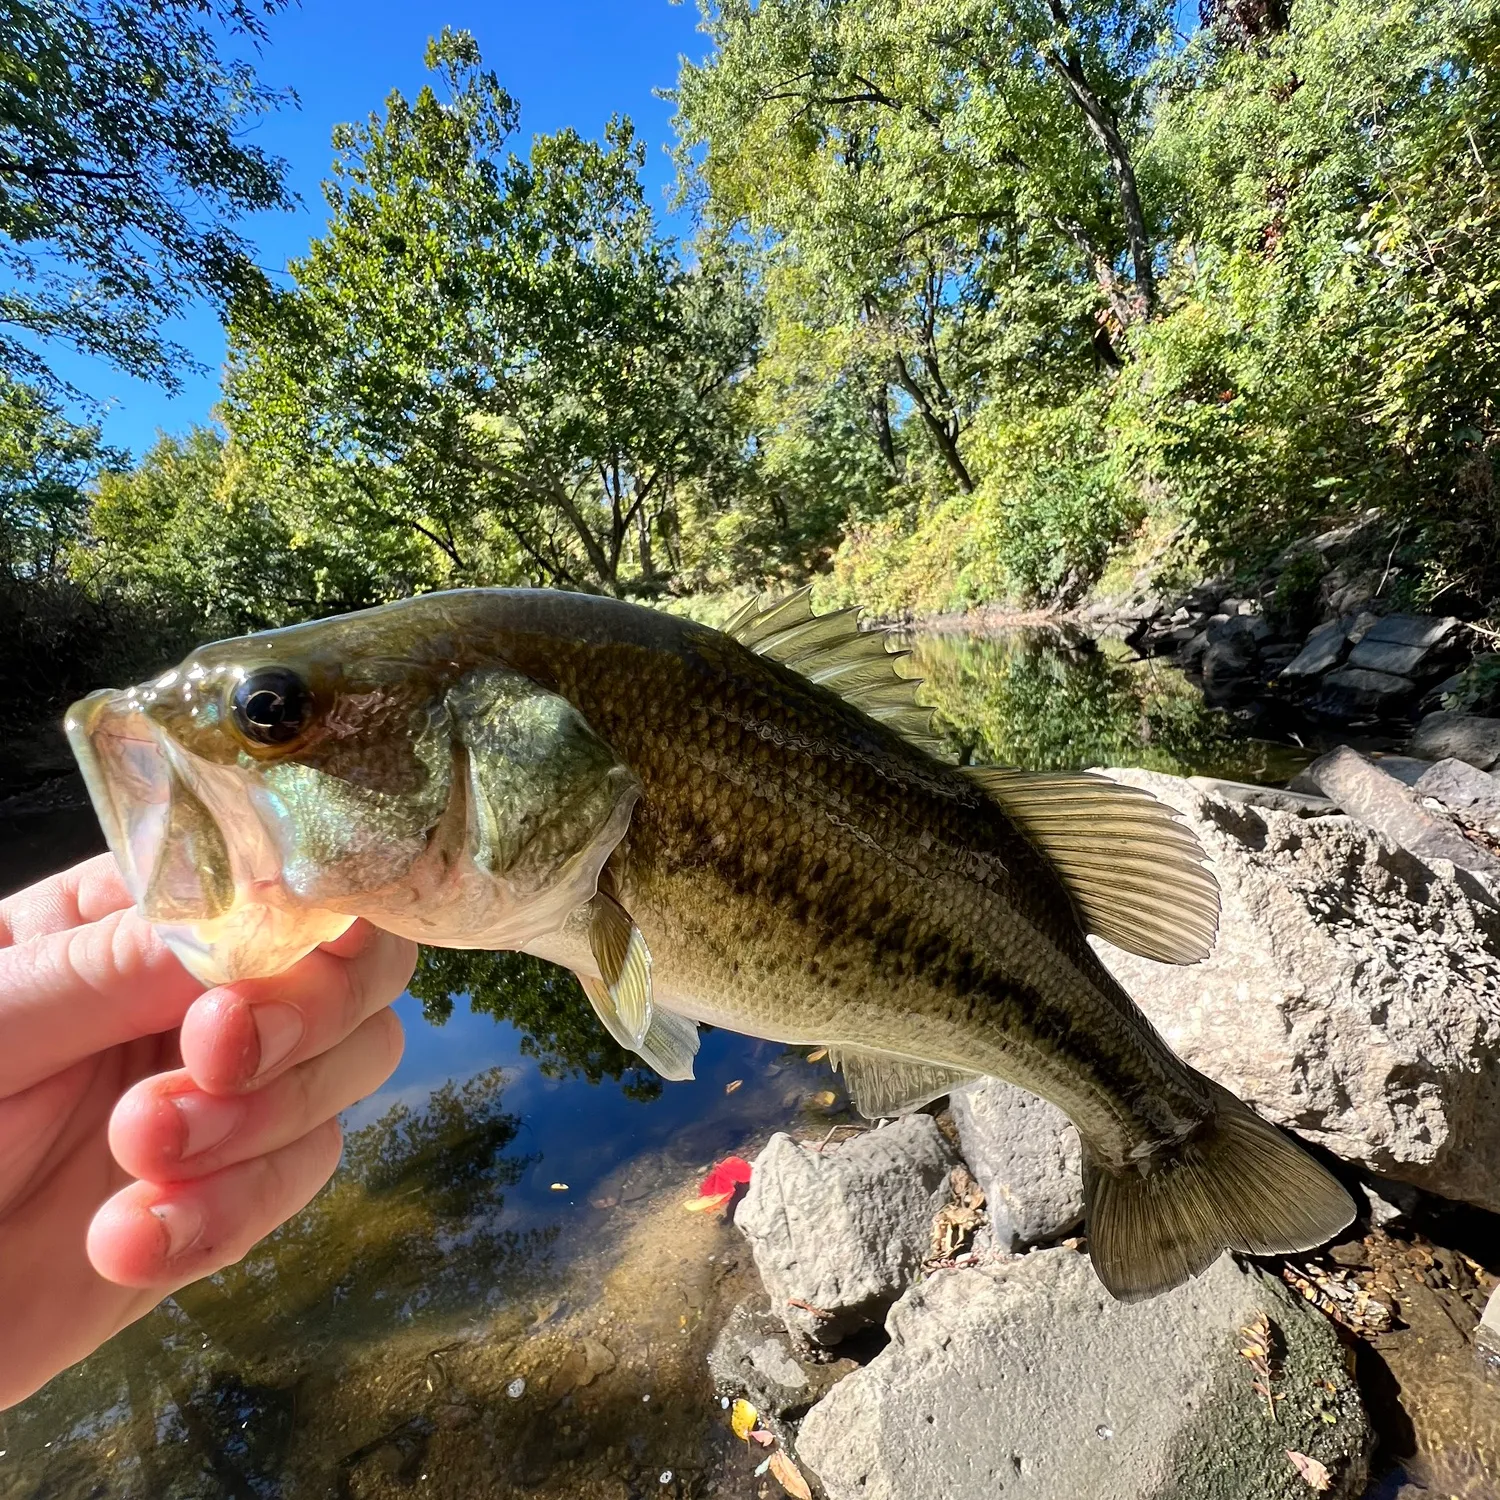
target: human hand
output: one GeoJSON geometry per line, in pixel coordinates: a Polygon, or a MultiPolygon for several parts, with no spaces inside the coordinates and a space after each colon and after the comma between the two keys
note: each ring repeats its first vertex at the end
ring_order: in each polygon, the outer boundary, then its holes
{"type": "Polygon", "coordinates": [[[380,1087],[402,1053],[402,1027],[389,1007],[412,975],[416,945],[360,922],[279,976],[203,990],[132,907],[112,859],[103,855],[0,902],[0,1409],[19,1401],[179,1288],[233,1262],[307,1203],[332,1174],[342,1149],[337,1113],[380,1087]]]}

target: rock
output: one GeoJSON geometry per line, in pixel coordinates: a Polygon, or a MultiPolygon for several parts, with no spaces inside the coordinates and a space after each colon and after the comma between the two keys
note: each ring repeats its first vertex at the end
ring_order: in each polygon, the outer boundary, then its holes
{"type": "Polygon", "coordinates": [[[1205,696],[1211,703],[1224,704],[1254,695],[1256,684],[1251,674],[1258,653],[1257,643],[1249,631],[1241,630],[1223,633],[1216,639],[1212,626],[1209,631],[1209,643],[1202,658],[1201,667],[1205,696]]]}
{"type": "Polygon", "coordinates": [[[939,1272],[906,1295],[890,1312],[888,1348],[837,1385],[805,1418],[798,1437],[798,1461],[816,1473],[831,1500],[1076,1500],[1118,1500],[1178,1496],[1186,1500],[1309,1500],[1310,1492],[1286,1456],[1289,1447],[1323,1462],[1333,1475],[1332,1498],[1350,1500],[1363,1492],[1373,1435],[1331,1324],[1268,1276],[1223,1256],[1199,1280],[1134,1306],[1115,1302],[1100,1288],[1085,1257],[1062,1247],[972,1270],[939,1272]],[[1240,1349],[1242,1327],[1264,1312],[1284,1349],[1274,1381],[1278,1421],[1270,1422],[1240,1349]]]}
{"type": "Polygon", "coordinates": [[[1425,648],[1375,640],[1372,633],[1352,648],[1348,659],[1350,667],[1412,678],[1422,675],[1422,669],[1430,654],[1425,648]]]}
{"type": "Polygon", "coordinates": [[[1461,868],[1500,878],[1500,861],[1464,836],[1451,821],[1426,810],[1417,791],[1402,784],[1347,745],[1327,754],[1308,768],[1307,776],[1348,814],[1424,860],[1443,859],[1461,868]]]}
{"type": "Polygon", "coordinates": [[[1306,706],[1310,711],[1343,722],[1371,718],[1387,717],[1396,713],[1415,691],[1415,684],[1406,677],[1358,668],[1345,668],[1325,676],[1306,706]]]}
{"type": "Polygon", "coordinates": [[[1483,1314],[1475,1332],[1475,1345],[1480,1354],[1490,1362],[1500,1363],[1500,1288],[1490,1294],[1483,1314]]]}
{"type": "Polygon", "coordinates": [[[1500,836],[1500,779],[1453,757],[1428,765],[1413,786],[1419,796],[1433,798],[1452,811],[1462,814],[1467,821],[1500,836]]]}
{"type": "Polygon", "coordinates": [[[1340,664],[1347,648],[1347,638],[1342,621],[1334,620],[1320,626],[1309,635],[1301,651],[1279,674],[1283,680],[1300,680],[1321,675],[1340,664]]]}
{"type": "Polygon", "coordinates": [[[1500,903],[1474,876],[1439,862],[1435,869],[1349,818],[1305,818],[1225,801],[1175,777],[1118,769],[1110,775],[1151,791],[1180,812],[1202,842],[1221,885],[1223,912],[1216,949],[1205,962],[1188,968],[1157,964],[1099,943],[1105,961],[1180,1056],[1255,1105],[1262,1114],[1378,1175],[1500,1212],[1500,903]]]}
{"type": "Polygon", "coordinates": [[[1177,654],[1178,664],[1187,670],[1199,670],[1208,646],[1208,634],[1206,629],[1201,629],[1180,648],[1177,654]]]}
{"type": "Polygon", "coordinates": [[[1390,754],[1382,754],[1371,757],[1374,763],[1386,774],[1392,776],[1406,786],[1415,786],[1420,777],[1429,769],[1432,763],[1412,757],[1390,754]]]}
{"type": "Polygon", "coordinates": [[[1358,644],[1379,622],[1381,617],[1369,611],[1359,611],[1352,616],[1346,631],[1347,638],[1351,644],[1358,644]]]}
{"type": "Polygon", "coordinates": [[[829,1363],[806,1363],[795,1354],[784,1321],[773,1311],[762,1294],[736,1304],[709,1353],[708,1365],[716,1393],[731,1398],[746,1397],[762,1414],[795,1418],[820,1398],[845,1371],[829,1363]]]}
{"type": "Polygon", "coordinates": [[[1215,778],[1194,776],[1189,779],[1191,784],[1210,794],[1232,802],[1293,813],[1305,817],[1322,816],[1339,811],[1335,804],[1321,793],[1228,781],[1215,778]]]}
{"type": "Polygon", "coordinates": [[[755,1264],[775,1310],[795,1337],[826,1346],[881,1320],[890,1305],[917,1276],[928,1253],[933,1219],[949,1199],[949,1173],[958,1160],[931,1116],[916,1113],[823,1152],[801,1145],[785,1134],[774,1134],[754,1165],[750,1186],[735,1215],[735,1223],[749,1240],[755,1264]],[[810,1305],[826,1317],[792,1305],[793,1299],[810,1305]]]}
{"type": "Polygon", "coordinates": [[[1406,615],[1392,615],[1380,618],[1370,627],[1362,639],[1366,642],[1386,643],[1427,651],[1449,640],[1460,624],[1456,618],[1406,615]]]}
{"type": "Polygon", "coordinates": [[[950,1095],[950,1109],[959,1134],[961,1150],[985,1194],[993,1235],[998,1246],[1006,1251],[1059,1239],[1080,1222],[1083,1212],[1080,1146],[1076,1130],[1057,1107],[1001,1080],[986,1079],[950,1095]]]}
{"type": "Polygon", "coordinates": [[[1423,718],[1407,747],[1411,754],[1432,761],[1456,758],[1487,772],[1500,762],[1500,719],[1482,717],[1442,709],[1423,718]]]}

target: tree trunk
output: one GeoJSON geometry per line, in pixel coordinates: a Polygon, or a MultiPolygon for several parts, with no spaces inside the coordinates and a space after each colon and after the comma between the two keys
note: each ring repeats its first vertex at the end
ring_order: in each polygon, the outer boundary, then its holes
{"type": "Polygon", "coordinates": [[[911,373],[899,351],[894,357],[894,369],[898,383],[913,400],[928,432],[951,471],[961,491],[967,494],[973,492],[975,485],[960,452],[957,441],[957,420],[943,418],[933,407],[926,393],[911,373]]]}
{"type": "MultiPolygon", "coordinates": [[[[1142,313],[1149,316],[1155,304],[1153,255],[1130,153],[1110,108],[1091,88],[1076,49],[1065,52],[1048,48],[1045,53],[1048,62],[1061,77],[1105,153],[1115,179],[1142,313]]],[[[1070,23],[1063,0],[1049,0],[1049,6],[1055,25],[1065,29],[1070,23]]]]}
{"type": "Polygon", "coordinates": [[[894,477],[898,472],[895,444],[890,418],[888,385],[882,381],[877,386],[872,398],[872,407],[876,425],[876,435],[879,448],[890,472],[894,477]]]}

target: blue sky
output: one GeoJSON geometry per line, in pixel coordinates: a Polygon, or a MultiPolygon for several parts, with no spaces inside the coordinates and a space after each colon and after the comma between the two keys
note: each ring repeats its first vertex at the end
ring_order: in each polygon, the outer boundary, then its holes
{"type": "MultiPolygon", "coordinates": [[[[395,87],[409,94],[422,86],[425,40],[446,24],[473,32],[484,55],[522,109],[521,142],[568,125],[596,136],[612,113],[630,114],[648,147],[647,178],[656,202],[664,207],[672,170],[663,147],[670,141],[670,106],[652,93],[674,84],[680,53],[701,60],[708,42],[697,30],[697,4],[670,5],[666,0],[495,0],[489,4],[457,0],[438,8],[385,0],[305,0],[276,19],[258,69],[264,83],[295,90],[301,103],[263,121],[250,138],[290,163],[290,185],[303,201],[296,214],[259,216],[244,227],[264,267],[279,270],[322,230],[325,216],[320,186],[332,159],[330,136],[334,124],[364,117],[395,87]]],[[[184,321],[174,335],[210,368],[206,376],[189,378],[177,398],[120,374],[101,361],[55,356],[59,372],[109,408],[104,418],[106,438],[139,454],[161,430],[176,432],[207,418],[217,395],[224,339],[215,315],[203,308],[184,321]]]]}

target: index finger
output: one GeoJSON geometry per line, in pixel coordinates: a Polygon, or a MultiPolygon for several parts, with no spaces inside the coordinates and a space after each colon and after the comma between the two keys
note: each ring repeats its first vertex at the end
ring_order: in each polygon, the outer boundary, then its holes
{"type": "Polygon", "coordinates": [[[85,925],[132,904],[113,855],[103,853],[0,900],[0,948],[85,925]]]}

